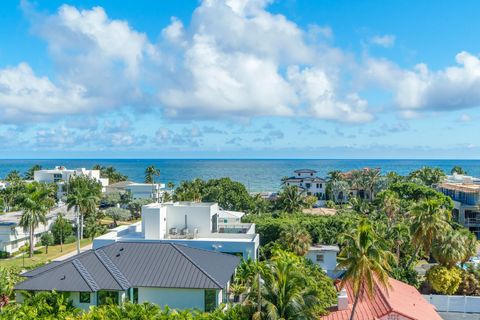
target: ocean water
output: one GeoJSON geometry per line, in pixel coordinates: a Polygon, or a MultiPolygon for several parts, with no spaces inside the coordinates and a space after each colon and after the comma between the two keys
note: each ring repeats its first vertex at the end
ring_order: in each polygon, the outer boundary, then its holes
{"type": "Polygon", "coordinates": [[[282,177],[291,175],[293,170],[304,168],[314,169],[318,171],[319,176],[324,176],[330,171],[337,169],[343,171],[368,167],[380,168],[384,173],[394,171],[404,176],[414,170],[426,166],[438,167],[449,173],[453,166],[459,165],[471,175],[480,176],[480,160],[378,160],[342,159],[337,160],[265,159],[240,160],[196,159],[78,159],[6,160],[0,159],[0,179],[12,170],[18,170],[23,173],[33,165],[38,164],[45,168],[52,168],[58,165],[66,166],[68,168],[90,168],[96,164],[107,166],[114,166],[131,180],[139,182],[144,181],[144,171],[147,166],[153,165],[161,170],[161,174],[159,180],[165,183],[171,181],[177,185],[182,181],[197,178],[206,179],[224,177],[229,177],[237,181],[244,183],[250,192],[263,191],[277,191],[280,187],[280,181],[282,177]]]}

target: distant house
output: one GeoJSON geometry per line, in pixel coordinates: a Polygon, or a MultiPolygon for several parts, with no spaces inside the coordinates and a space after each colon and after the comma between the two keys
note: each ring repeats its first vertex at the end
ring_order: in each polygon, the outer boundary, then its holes
{"type": "MultiPolygon", "coordinates": [[[[29,238],[29,233],[23,229],[24,228],[18,225],[21,218],[22,211],[18,211],[14,212],[10,212],[0,215],[0,251],[6,252],[10,254],[18,251],[23,246],[28,244],[29,238]]],[[[62,206],[53,210],[46,215],[46,223],[45,225],[41,223],[34,230],[34,241],[39,241],[42,234],[49,231],[59,212],[65,214],[67,219],[73,219],[73,211],[68,212],[66,206],[62,206]]]]}
{"type": "Polygon", "coordinates": [[[34,172],[34,181],[46,183],[56,183],[58,186],[58,198],[61,198],[68,191],[65,187],[65,183],[72,177],[77,176],[84,176],[94,180],[98,182],[102,185],[102,192],[105,192],[105,189],[109,182],[108,178],[101,178],[100,174],[100,170],[90,170],[83,168],[72,169],[68,169],[63,166],[57,166],[53,169],[46,169],[38,170],[34,172]]]}
{"type": "Polygon", "coordinates": [[[255,231],[255,224],[239,222],[243,212],[225,211],[220,209],[217,203],[177,202],[168,202],[166,203],[153,203],[142,207],[142,221],[130,225],[118,227],[105,234],[94,239],[93,248],[99,248],[114,242],[166,242],[186,245],[192,247],[238,255],[246,259],[257,259],[259,244],[259,236],[255,231]]]}
{"type": "Polygon", "coordinates": [[[317,171],[309,169],[300,169],[294,171],[294,175],[283,180],[283,184],[287,186],[296,186],[304,191],[306,195],[310,195],[315,196],[320,200],[325,199],[326,181],[316,175],[317,171]]]}
{"type": "Polygon", "coordinates": [[[165,189],[165,184],[159,183],[153,183],[155,184],[147,183],[138,183],[130,181],[122,181],[106,186],[106,193],[125,192],[130,192],[133,199],[151,199],[156,202],[157,202],[161,199],[162,193],[165,189]]]}
{"type": "MultiPolygon", "coordinates": [[[[211,311],[226,300],[229,283],[241,259],[236,256],[198,249],[178,244],[151,242],[123,242],[113,244],[76,255],[64,261],[53,262],[23,274],[27,279],[16,285],[15,290],[68,292],[74,306],[88,310],[89,306],[101,305],[109,302],[120,303],[126,300],[135,303],[149,302],[177,309],[198,309],[202,311],[211,311]]],[[[17,301],[21,302],[23,298],[20,292],[17,292],[17,301]]]]}
{"type": "Polygon", "coordinates": [[[454,202],[453,216],[456,221],[467,228],[476,235],[479,240],[480,238],[480,178],[463,175],[454,174],[450,176],[447,176],[444,182],[437,187],[439,191],[448,196],[451,197],[454,202]]]}
{"type": "Polygon", "coordinates": [[[332,278],[336,278],[338,273],[340,273],[336,270],[337,262],[337,255],[339,251],[339,247],[336,245],[324,245],[316,244],[311,246],[306,256],[311,262],[317,265],[324,270],[327,275],[332,278]]]}
{"type": "MultiPolygon", "coordinates": [[[[435,310],[434,306],[426,301],[416,288],[395,279],[389,277],[389,282],[390,286],[388,290],[375,283],[374,293],[371,297],[366,293],[361,295],[358,302],[355,314],[355,320],[440,320],[442,319],[435,310]]],[[[351,283],[347,283],[344,289],[339,292],[337,305],[331,309],[329,314],[320,318],[322,320],[349,320],[351,315],[352,310],[355,297],[353,291],[351,283]]],[[[340,289],[338,283],[336,288],[340,289]]]]}

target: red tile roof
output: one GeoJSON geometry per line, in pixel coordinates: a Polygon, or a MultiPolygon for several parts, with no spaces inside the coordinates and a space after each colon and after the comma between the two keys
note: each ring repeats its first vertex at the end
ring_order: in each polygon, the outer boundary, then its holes
{"type": "MultiPolygon", "coordinates": [[[[380,319],[390,314],[398,314],[407,319],[416,320],[441,320],[441,318],[430,303],[428,303],[414,287],[397,280],[390,278],[389,282],[391,286],[388,291],[381,286],[375,285],[374,294],[371,298],[366,293],[360,297],[355,314],[355,320],[371,320],[380,319]]],[[[348,309],[344,310],[332,310],[330,314],[321,317],[321,320],[348,320],[350,317],[354,299],[353,291],[350,282],[345,285],[349,299],[348,309]]]]}

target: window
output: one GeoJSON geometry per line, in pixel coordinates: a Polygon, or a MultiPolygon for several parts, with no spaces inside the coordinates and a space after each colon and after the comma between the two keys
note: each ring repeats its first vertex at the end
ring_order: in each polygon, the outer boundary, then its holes
{"type": "Polygon", "coordinates": [[[80,292],[79,295],[79,302],[82,303],[90,303],[90,293],[88,292],[80,292]]]}
{"type": "Polygon", "coordinates": [[[119,300],[119,296],[117,291],[104,291],[102,290],[97,292],[97,305],[113,304],[117,304],[118,306],[119,300]]]}
{"type": "Polygon", "coordinates": [[[131,302],[138,304],[138,288],[134,288],[132,289],[133,291],[133,301],[131,302]]]}
{"type": "Polygon", "coordinates": [[[300,173],[298,173],[298,176],[300,176],[300,173]]]}
{"type": "Polygon", "coordinates": [[[209,312],[214,311],[217,306],[217,294],[216,290],[208,289],[209,290],[205,290],[204,301],[205,308],[205,312],[209,312]]]}
{"type": "Polygon", "coordinates": [[[317,183],[316,186],[318,189],[320,186],[320,184],[317,183]]]}
{"type": "Polygon", "coordinates": [[[316,257],[316,261],[319,262],[324,262],[324,255],[322,254],[317,254],[316,257]]]}

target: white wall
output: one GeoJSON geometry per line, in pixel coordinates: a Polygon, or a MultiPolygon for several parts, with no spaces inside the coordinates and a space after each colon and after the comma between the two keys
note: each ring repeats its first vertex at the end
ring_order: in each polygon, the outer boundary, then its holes
{"type": "Polygon", "coordinates": [[[185,216],[187,216],[187,225],[191,233],[195,228],[198,229],[198,234],[207,234],[211,233],[212,225],[211,217],[218,211],[218,205],[207,206],[203,205],[196,206],[182,205],[167,205],[167,231],[174,227],[178,228],[179,233],[185,226],[185,216]]]}
{"type": "Polygon", "coordinates": [[[315,264],[319,266],[324,270],[325,270],[330,277],[334,276],[334,271],[337,265],[337,252],[333,251],[312,250],[308,252],[306,257],[315,264]],[[322,255],[322,253],[324,257],[324,261],[322,262],[317,261],[317,255],[322,255]]]}
{"type": "Polygon", "coordinates": [[[92,306],[96,305],[96,293],[90,293],[90,303],[80,303],[80,296],[79,292],[71,292],[69,297],[75,307],[85,310],[89,310],[89,307],[92,306]]]}
{"type": "Polygon", "coordinates": [[[203,311],[205,307],[204,304],[204,289],[191,289],[157,288],[140,287],[138,290],[138,303],[149,302],[154,303],[162,307],[167,305],[171,308],[186,309],[191,309],[195,308],[203,311]]]}
{"type": "Polygon", "coordinates": [[[436,307],[437,311],[450,312],[459,312],[476,313],[480,313],[480,296],[459,296],[437,295],[422,295],[425,299],[436,307]]]}
{"type": "Polygon", "coordinates": [[[142,231],[145,239],[150,240],[156,240],[163,239],[165,235],[166,231],[166,207],[156,204],[152,205],[142,206],[142,231]]]}
{"type": "MultiPolygon", "coordinates": [[[[19,250],[19,248],[26,244],[29,240],[29,236],[28,231],[24,232],[23,228],[18,226],[0,225],[0,251],[7,251],[5,252],[13,253],[19,250]]],[[[50,227],[54,220],[54,218],[47,219],[47,225],[40,224],[37,228],[34,229],[34,233],[37,239],[43,233],[49,231],[50,227]]]]}

